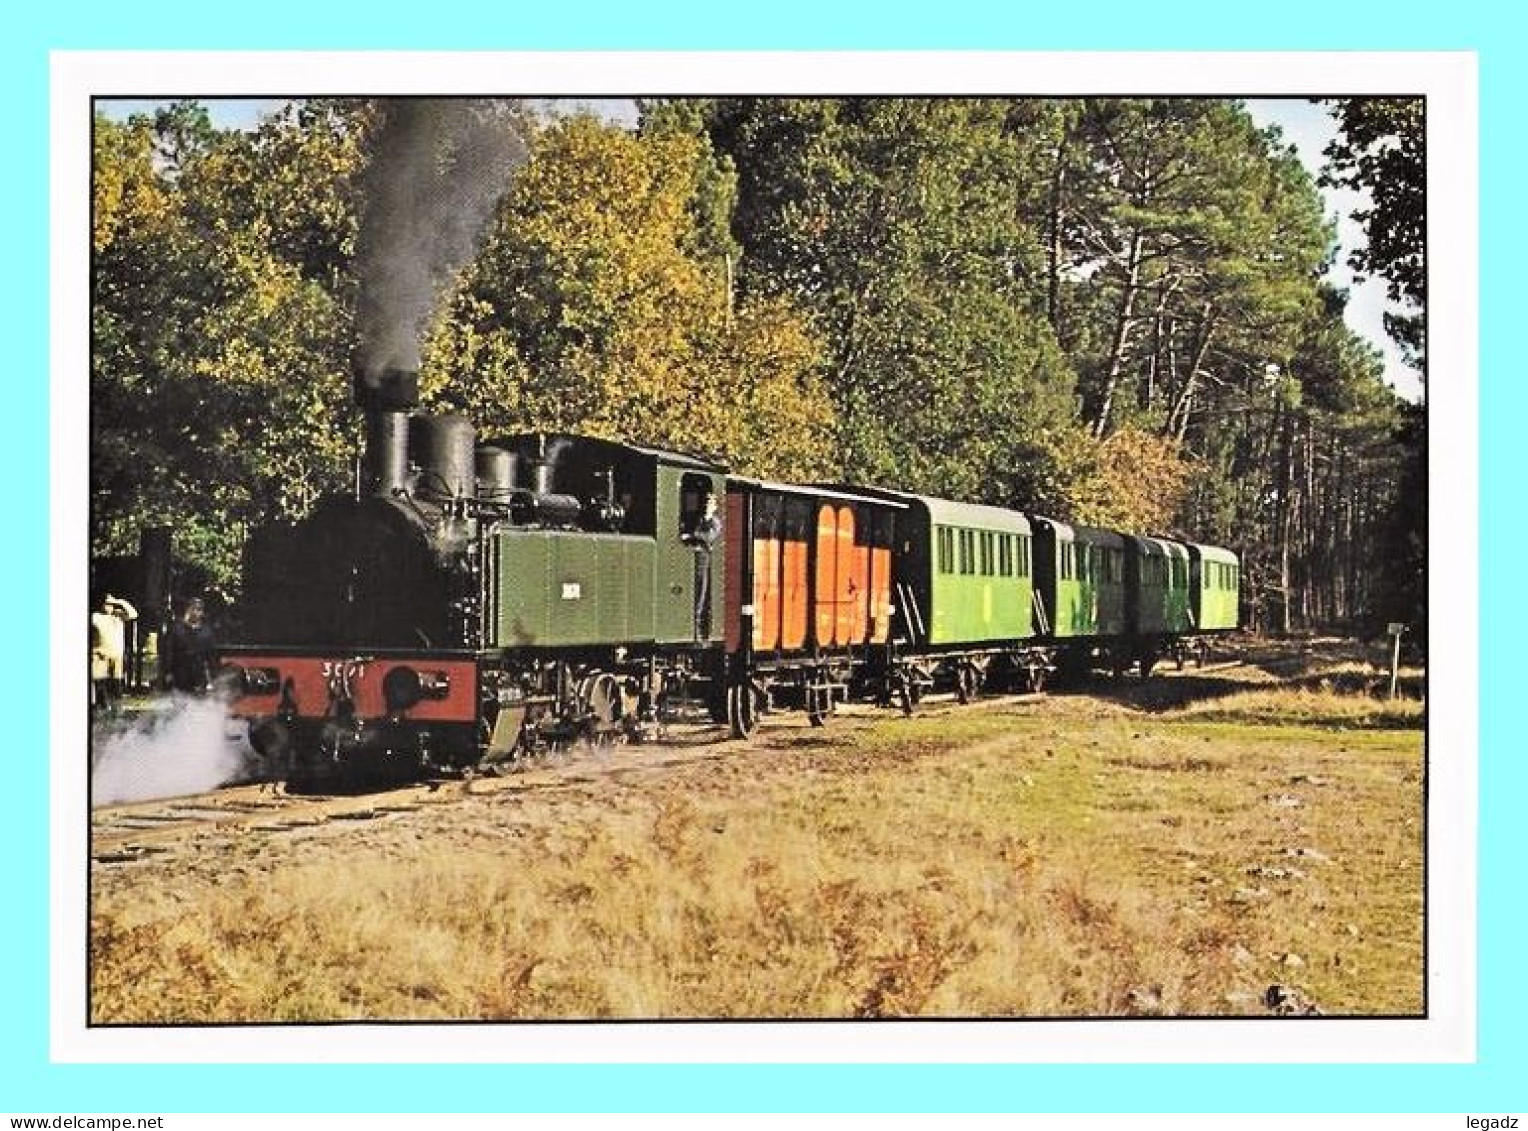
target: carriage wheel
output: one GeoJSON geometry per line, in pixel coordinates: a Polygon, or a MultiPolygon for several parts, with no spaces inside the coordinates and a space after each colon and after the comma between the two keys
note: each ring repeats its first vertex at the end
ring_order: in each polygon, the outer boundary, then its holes
{"type": "Polygon", "coordinates": [[[979,680],[978,674],[974,666],[968,663],[961,663],[957,669],[956,686],[957,701],[962,704],[968,704],[977,696],[979,680]]]}
{"type": "Polygon", "coordinates": [[[1034,664],[1026,669],[1026,688],[1031,693],[1038,693],[1044,689],[1046,670],[1041,664],[1034,664]]]}

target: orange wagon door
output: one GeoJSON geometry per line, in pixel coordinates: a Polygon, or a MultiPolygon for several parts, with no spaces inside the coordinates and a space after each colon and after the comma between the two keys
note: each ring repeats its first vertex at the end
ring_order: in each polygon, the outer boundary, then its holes
{"type": "Polygon", "coordinates": [[[868,604],[867,549],[856,536],[857,531],[856,514],[851,506],[841,506],[838,511],[838,578],[836,638],[839,645],[854,645],[862,643],[865,637],[868,604]]]}
{"type": "Polygon", "coordinates": [[[825,504],[818,509],[816,540],[816,561],[814,578],[815,640],[820,647],[834,644],[837,619],[837,590],[838,524],[834,507],[825,504]]]}
{"type": "Polygon", "coordinates": [[[889,515],[877,514],[873,518],[870,558],[870,598],[873,623],[871,627],[872,642],[883,643],[889,640],[891,625],[891,538],[889,515]]]}
{"type": "Polygon", "coordinates": [[[781,545],[782,609],[781,647],[791,651],[802,649],[807,639],[809,590],[808,581],[808,528],[811,522],[810,505],[803,500],[786,500],[784,509],[781,545]]]}
{"type": "Polygon", "coordinates": [[[753,644],[756,650],[772,651],[778,647],[780,638],[781,586],[780,571],[780,543],[777,538],[765,536],[754,539],[754,561],[755,569],[753,602],[755,611],[753,644]]]}
{"type": "Polygon", "coordinates": [[[779,646],[781,609],[780,537],[781,530],[780,498],[760,493],[755,500],[753,539],[753,561],[754,569],[752,601],[754,607],[753,646],[756,651],[773,651],[779,646]]]}

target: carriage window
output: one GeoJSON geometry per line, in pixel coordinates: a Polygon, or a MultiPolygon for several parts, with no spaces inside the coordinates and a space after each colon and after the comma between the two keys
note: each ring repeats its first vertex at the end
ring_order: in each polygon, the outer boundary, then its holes
{"type": "Polygon", "coordinates": [[[753,536],[758,539],[778,539],[780,534],[783,501],[779,495],[755,495],[753,510],[753,536]]]}
{"type": "Polygon", "coordinates": [[[959,534],[959,565],[961,574],[970,574],[974,572],[975,563],[974,542],[974,537],[971,531],[961,530],[959,534]]]}
{"type": "Polygon", "coordinates": [[[953,570],[953,533],[948,527],[937,527],[936,531],[937,535],[937,569],[940,574],[950,574],[953,570]]]}
{"type": "Polygon", "coordinates": [[[1013,536],[1004,534],[998,538],[998,572],[1000,576],[1008,577],[1013,575],[1013,536]]]}
{"type": "Polygon", "coordinates": [[[786,541],[805,542],[809,540],[809,531],[814,528],[815,515],[810,499],[798,498],[788,498],[784,501],[783,524],[783,537],[786,541]]]}
{"type": "Polygon", "coordinates": [[[1032,571],[1031,562],[1031,538],[1027,535],[1019,535],[1019,571],[1021,576],[1030,576],[1032,571]]]}
{"type": "Polygon", "coordinates": [[[993,535],[989,532],[981,532],[979,546],[980,573],[985,576],[990,576],[994,573],[993,550],[993,535]]]}

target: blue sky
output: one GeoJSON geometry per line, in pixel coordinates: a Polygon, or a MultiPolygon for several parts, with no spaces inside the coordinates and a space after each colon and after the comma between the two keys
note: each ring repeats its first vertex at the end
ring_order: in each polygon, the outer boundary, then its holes
{"type": "MultiPolygon", "coordinates": [[[[1351,328],[1383,353],[1386,379],[1402,396],[1414,401],[1424,398],[1420,375],[1404,363],[1399,350],[1384,331],[1383,316],[1387,309],[1396,309],[1387,299],[1384,282],[1373,279],[1357,285],[1347,264],[1348,253],[1365,242],[1362,231],[1351,219],[1353,210],[1364,205],[1366,198],[1346,190],[1322,189],[1328,215],[1337,220],[1339,249],[1327,278],[1351,294],[1345,318],[1351,328]]],[[[1328,111],[1304,98],[1248,99],[1246,105],[1258,126],[1278,126],[1314,179],[1323,162],[1322,151],[1335,133],[1328,111]]],[[[252,128],[262,116],[282,107],[287,99],[205,99],[215,123],[224,128],[252,128]]],[[[629,99],[587,99],[574,102],[625,124],[634,124],[636,114],[629,99]]],[[[100,105],[114,117],[150,112],[164,102],[157,100],[114,100],[100,105]]]]}

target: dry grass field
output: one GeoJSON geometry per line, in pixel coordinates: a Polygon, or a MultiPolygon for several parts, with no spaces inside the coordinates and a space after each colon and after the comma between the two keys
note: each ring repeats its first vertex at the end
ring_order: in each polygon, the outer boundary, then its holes
{"type": "Polygon", "coordinates": [[[1418,1015],[1422,1010],[1424,762],[1421,702],[1374,698],[1370,668],[1298,657],[1274,664],[1168,675],[1145,686],[1098,683],[1089,692],[930,708],[911,720],[880,712],[840,717],[819,731],[785,718],[745,745],[699,733],[666,753],[638,746],[505,778],[408,792],[406,805],[328,813],[272,830],[247,823],[201,828],[136,863],[92,865],[91,1017],[102,1024],[408,1019],[1262,1016],[1317,1008],[1326,1015],[1418,1015]]]}

